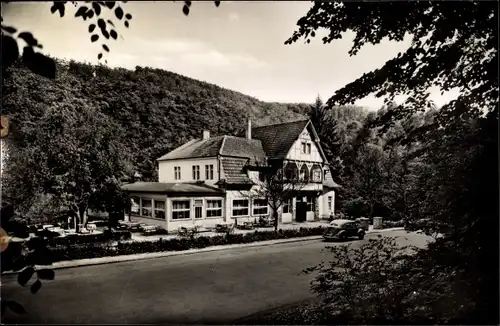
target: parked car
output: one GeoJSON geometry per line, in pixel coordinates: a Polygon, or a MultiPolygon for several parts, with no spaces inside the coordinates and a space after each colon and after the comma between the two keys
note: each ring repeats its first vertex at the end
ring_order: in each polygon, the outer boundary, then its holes
{"type": "Polygon", "coordinates": [[[362,240],[365,235],[365,230],[355,221],[343,219],[338,219],[330,222],[329,226],[325,232],[324,231],[323,237],[326,241],[335,240],[341,240],[343,241],[349,239],[347,238],[356,237],[362,240]]]}

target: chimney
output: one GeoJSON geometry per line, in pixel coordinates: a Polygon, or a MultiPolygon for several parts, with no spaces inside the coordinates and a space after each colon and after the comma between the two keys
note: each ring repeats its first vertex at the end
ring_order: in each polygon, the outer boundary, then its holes
{"type": "Polygon", "coordinates": [[[210,132],[208,130],[204,130],[203,133],[203,138],[201,139],[206,140],[210,138],[210,132]]]}
{"type": "Polygon", "coordinates": [[[252,139],[251,132],[252,127],[251,120],[252,119],[248,119],[248,122],[246,130],[246,138],[248,139],[252,139]]]}
{"type": "Polygon", "coordinates": [[[142,177],[142,175],[136,171],[133,176],[133,181],[136,182],[140,182],[142,177]]]}

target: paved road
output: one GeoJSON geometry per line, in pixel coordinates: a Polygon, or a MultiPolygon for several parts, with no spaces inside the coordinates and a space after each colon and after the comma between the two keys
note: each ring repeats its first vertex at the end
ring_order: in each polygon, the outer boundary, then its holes
{"type": "MultiPolygon", "coordinates": [[[[323,250],[327,244],[321,241],[308,241],[268,246],[228,250],[121,263],[56,270],[56,281],[46,281],[38,294],[32,295],[27,288],[22,288],[15,283],[15,276],[2,276],[2,297],[16,300],[24,305],[29,314],[18,317],[9,311],[3,319],[3,323],[51,323],[65,324],[124,323],[128,324],[153,323],[194,323],[198,324],[229,323],[237,319],[268,309],[306,300],[313,296],[309,290],[309,282],[312,276],[298,274],[302,269],[317,264],[329,254],[323,250]]],[[[427,240],[424,236],[395,230],[384,234],[398,237],[400,243],[424,246],[427,240]]],[[[352,246],[359,246],[375,235],[369,235],[362,241],[352,241],[352,246]]]]}

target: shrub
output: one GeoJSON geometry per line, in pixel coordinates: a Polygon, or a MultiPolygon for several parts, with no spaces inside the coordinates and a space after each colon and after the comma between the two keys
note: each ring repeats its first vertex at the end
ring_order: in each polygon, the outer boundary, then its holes
{"type": "MultiPolygon", "coordinates": [[[[63,246],[67,246],[80,244],[103,243],[112,240],[116,241],[123,240],[131,240],[131,231],[122,230],[114,231],[106,230],[102,233],[78,234],[69,234],[64,237],[51,237],[46,235],[51,235],[49,232],[39,233],[47,238],[47,244],[52,247],[63,246]]],[[[32,242],[37,241],[44,237],[38,236],[34,237],[27,241],[32,242]]]]}
{"type": "Polygon", "coordinates": [[[211,237],[210,238],[210,244],[211,246],[215,246],[226,245],[227,243],[226,237],[219,235],[211,237]]]}
{"type": "Polygon", "coordinates": [[[312,291],[317,294],[321,304],[316,314],[324,319],[324,323],[375,324],[388,324],[416,322],[420,323],[418,311],[423,306],[418,300],[419,282],[414,282],[419,273],[414,274],[413,260],[409,255],[419,250],[413,247],[405,246],[398,246],[394,238],[383,237],[376,239],[371,239],[359,248],[353,248],[348,245],[328,247],[332,258],[328,264],[320,264],[304,271],[305,273],[318,272],[311,284],[312,291]]]}
{"type": "Polygon", "coordinates": [[[352,216],[355,218],[357,218],[368,215],[369,210],[369,206],[365,200],[360,197],[346,202],[344,205],[344,211],[347,215],[352,216]]]}
{"type": "Polygon", "coordinates": [[[401,221],[389,221],[385,220],[381,222],[384,229],[387,228],[404,227],[405,225],[404,221],[400,220],[401,221]]]}
{"type": "Polygon", "coordinates": [[[48,243],[50,250],[50,257],[53,262],[69,260],[133,254],[150,253],[166,251],[181,251],[190,249],[224,245],[250,243],[254,242],[299,237],[304,237],[323,234],[325,228],[321,227],[314,228],[302,228],[298,230],[279,230],[279,232],[269,231],[256,231],[245,234],[235,234],[231,233],[223,235],[219,235],[211,237],[201,236],[194,237],[192,233],[185,237],[181,237],[169,240],[165,240],[134,242],[128,242],[124,243],[119,241],[125,239],[131,239],[131,231],[111,231],[107,230],[100,234],[95,234],[77,235],[50,239],[46,239],[35,237],[26,242],[30,246],[38,247],[40,242],[48,243]]]}

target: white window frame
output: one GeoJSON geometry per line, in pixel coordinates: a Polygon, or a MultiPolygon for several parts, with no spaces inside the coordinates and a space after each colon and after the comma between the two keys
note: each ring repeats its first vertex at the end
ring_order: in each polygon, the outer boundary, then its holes
{"type": "Polygon", "coordinates": [[[312,148],[312,146],[310,142],[308,142],[306,143],[307,153],[305,154],[311,154],[312,148]]]}
{"type": "Polygon", "coordinates": [[[208,164],[210,165],[205,165],[205,174],[206,180],[213,180],[214,178],[214,165],[212,164],[208,164]]]}
{"type": "Polygon", "coordinates": [[[204,203],[203,199],[194,199],[193,205],[194,209],[194,218],[198,220],[201,219],[203,219],[203,211],[204,203]],[[199,211],[201,212],[201,216],[197,217],[197,208],[199,208],[198,212],[199,211]]]}
{"type": "Polygon", "coordinates": [[[250,201],[247,199],[233,199],[232,204],[232,216],[241,217],[248,217],[250,212],[250,201]],[[245,201],[247,202],[247,206],[235,206],[235,202],[239,202],[237,201],[245,201]],[[235,214],[235,210],[237,211],[241,211],[246,210],[246,214],[238,215],[240,214],[235,214]]]}
{"type": "Polygon", "coordinates": [[[206,218],[221,218],[222,216],[223,200],[221,199],[206,199],[206,218]],[[220,207],[209,207],[209,202],[220,202],[220,207]],[[215,216],[209,216],[209,212],[216,212],[219,211],[219,214],[215,216]]]}
{"type": "Polygon", "coordinates": [[[302,154],[306,154],[307,142],[303,141],[301,144],[301,150],[302,154]]]}
{"type": "Polygon", "coordinates": [[[332,206],[333,200],[332,196],[328,196],[328,210],[331,211],[332,211],[332,206]]]}
{"type": "Polygon", "coordinates": [[[172,206],[171,212],[172,212],[171,216],[171,220],[174,221],[191,220],[191,200],[187,199],[175,199],[177,200],[172,200],[172,203],[171,208],[172,206]],[[189,217],[187,218],[174,218],[174,212],[185,212],[186,210],[189,214],[189,217]],[[174,203],[177,202],[187,202],[189,203],[189,207],[188,208],[184,208],[178,209],[180,208],[174,208],[175,204],[174,203]]]}
{"type": "Polygon", "coordinates": [[[266,199],[262,199],[258,198],[257,199],[253,199],[252,204],[252,215],[255,216],[264,216],[269,214],[269,208],[268,203],[266,199]],[[260,200],[265,201],[265,205],[261,206],[256,205],[256,201],[257,201],[260,200]],[[256,209],[264,209],[265,207],[266,211],[265,213],[255,213],[256,209]]]}
{"type": "Polygon", "coordinates": [[[177,180],[181,180],[181,167],[179,166],[174,166],[174,179],[177,180]]]}
{"type": "Polygon", "coordinates": [[[197,181],[200,180],[200,166],[198,165],[193,165],[192,168],[192,174],[193,180],[197,181]]]}
{"type": "Polygon", "coordinates": [[[153,200],[153,217],[159,219],[164,220],[166,217],[166,200],[153,200]],[[156,206],[157,202],[163,202],[164,205],[163,208],[157,208],[156,206]],[[156,216],[157,212],[158,211],[163,212],[164,217],[163,218],[159,217],[156,216]]]}
{"type": "Polygon", "coordinates": [[[308,196],[306,200],[307,202],[307,212],[314,212],[315,210],[315,200],[317,199],[312,196],[308,196]]]}
{"type": "Polygon", "coordinates": [[[321,169],[313,167],[312,170],[312,181],[315,182],[320,182],[322,181],[321,176],[322,176],[322,172],[321,169]]]}
{"type": "Polygon", "coordinates": [[[153,199],[151,198],[141,198],[140,205],[140,216],[144,217],[149,218],[153,217],[153,199]],[[152,202],[150,207],[144,207],[143,204],[144,200],[152,202]],[[149,211],[150,215],[144,215],[143,212],[144,209],[148,211],[149,211]]]}
{"type": "Polygon", "coordinates": [[[294,200],[290,199],[286,201],[284,201],[282,211],[284,214],[288,214],[292,213],[293,201],[294,200]],[[285,211],[285,206],[287,209],[286,213],[285,211]]]}

